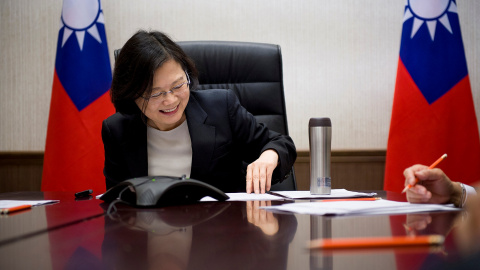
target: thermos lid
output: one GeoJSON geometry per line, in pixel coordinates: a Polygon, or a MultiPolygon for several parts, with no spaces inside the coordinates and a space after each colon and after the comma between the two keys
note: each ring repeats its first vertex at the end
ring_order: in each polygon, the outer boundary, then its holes
{"type": "Polygon", "coordinates": [[[312,127],[331,127],[331,122],[330,118],[310,118],[309,123],[309,128],[312,127]]]}

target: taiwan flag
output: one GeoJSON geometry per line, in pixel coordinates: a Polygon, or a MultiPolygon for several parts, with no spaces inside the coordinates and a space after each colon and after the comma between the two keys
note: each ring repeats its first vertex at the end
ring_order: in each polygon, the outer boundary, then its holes
{"type": "Polygon", "coordinates": [[[100,0],[64,0],[61,17],[61,23],[58,38],[49,117],[43,169],[42,191],[79,191],[92,188],[95,192],[105,192],[105,181],[102,173],[104,160],[104,152],[101,137],[101,122],[115,111],[109,97],[109,92],[112,76],[105,30],[103,13],[100,0]]]}
{"type": "Polygon", "coordinates": [[[460,181],[468,184],[480,180],[480,140],[462,39],[456,2],[452,0],[409,0],[405,6],[399,59],[387,151],[384,184],[384,190],[400,192],[404,186],[403,170],[414,164],[430,165],[445,153],[449,156],[438,166],[454,181],[460,181]]]}

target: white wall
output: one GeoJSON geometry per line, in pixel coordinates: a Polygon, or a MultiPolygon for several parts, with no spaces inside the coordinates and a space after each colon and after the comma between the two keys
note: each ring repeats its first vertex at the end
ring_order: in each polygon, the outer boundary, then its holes
{"type": "MultiPolygon", "coordinates": [[[[332,149],[337,150],[386,149],[400,42],[400,37],[405,0],[337,0],[333,1],[319,0],[163,0],[102,0],[106,23],[107,35],[111,55],[138,29],[153,29],[167,32],[175,41],[194,40],[226,40],[274,43],[282,46],[286,101],[290,133],[299,150],[308,150],[308,118],[328,116],[332,119],[333,131],[332,149]]],[[[0,151],[43,151],[45,140],[62,1],[58,0],[1,0],[0,8],[0,151]]],[[[460,18],[477,116],[480,112],[480,45],[480,0],[458,0],[458,11],[460,18]]]]}

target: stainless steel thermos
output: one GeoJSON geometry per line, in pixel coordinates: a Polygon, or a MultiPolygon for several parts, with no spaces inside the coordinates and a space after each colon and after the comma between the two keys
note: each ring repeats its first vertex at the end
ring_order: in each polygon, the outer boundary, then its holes
{"type": "Polygon", "coordinates": [[[330,118],[311,118],[309,121],[309,136],[310,158],[310,194],[331,194],[331,145],[332,127],[330,118]]]}

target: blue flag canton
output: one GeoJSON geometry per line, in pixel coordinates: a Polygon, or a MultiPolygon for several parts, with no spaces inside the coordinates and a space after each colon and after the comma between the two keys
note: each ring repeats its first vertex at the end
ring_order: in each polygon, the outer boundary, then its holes
{"type": "Polygon", "coordinates": [[[85,31],[82,48],[80,46],[81,42],[74,32],[62,46],[62,39],[67,28],[63,27],[60,31],[58,40],[55,67],[59,79],[68,95],[79,111],[83,110],[86,107],[108,91],[111,85],[112,75],[104,24],[95,22],[101,42],[96,39],[85,31]]]}
{"type": "Polygon", "coordinates": [[[433,103],[447,92],[468,74],[467,66],[460,28],[458,14],[450,12],[446,12],[451,27],[452,33],[443,25],[437,21],[433,39],[431,36],[426,22],[423,23],[413,37],[411,37],[415,17],[406,20],[403,25],[400,52],[400,57],[407,70],[429,104],[433,103]]]}

